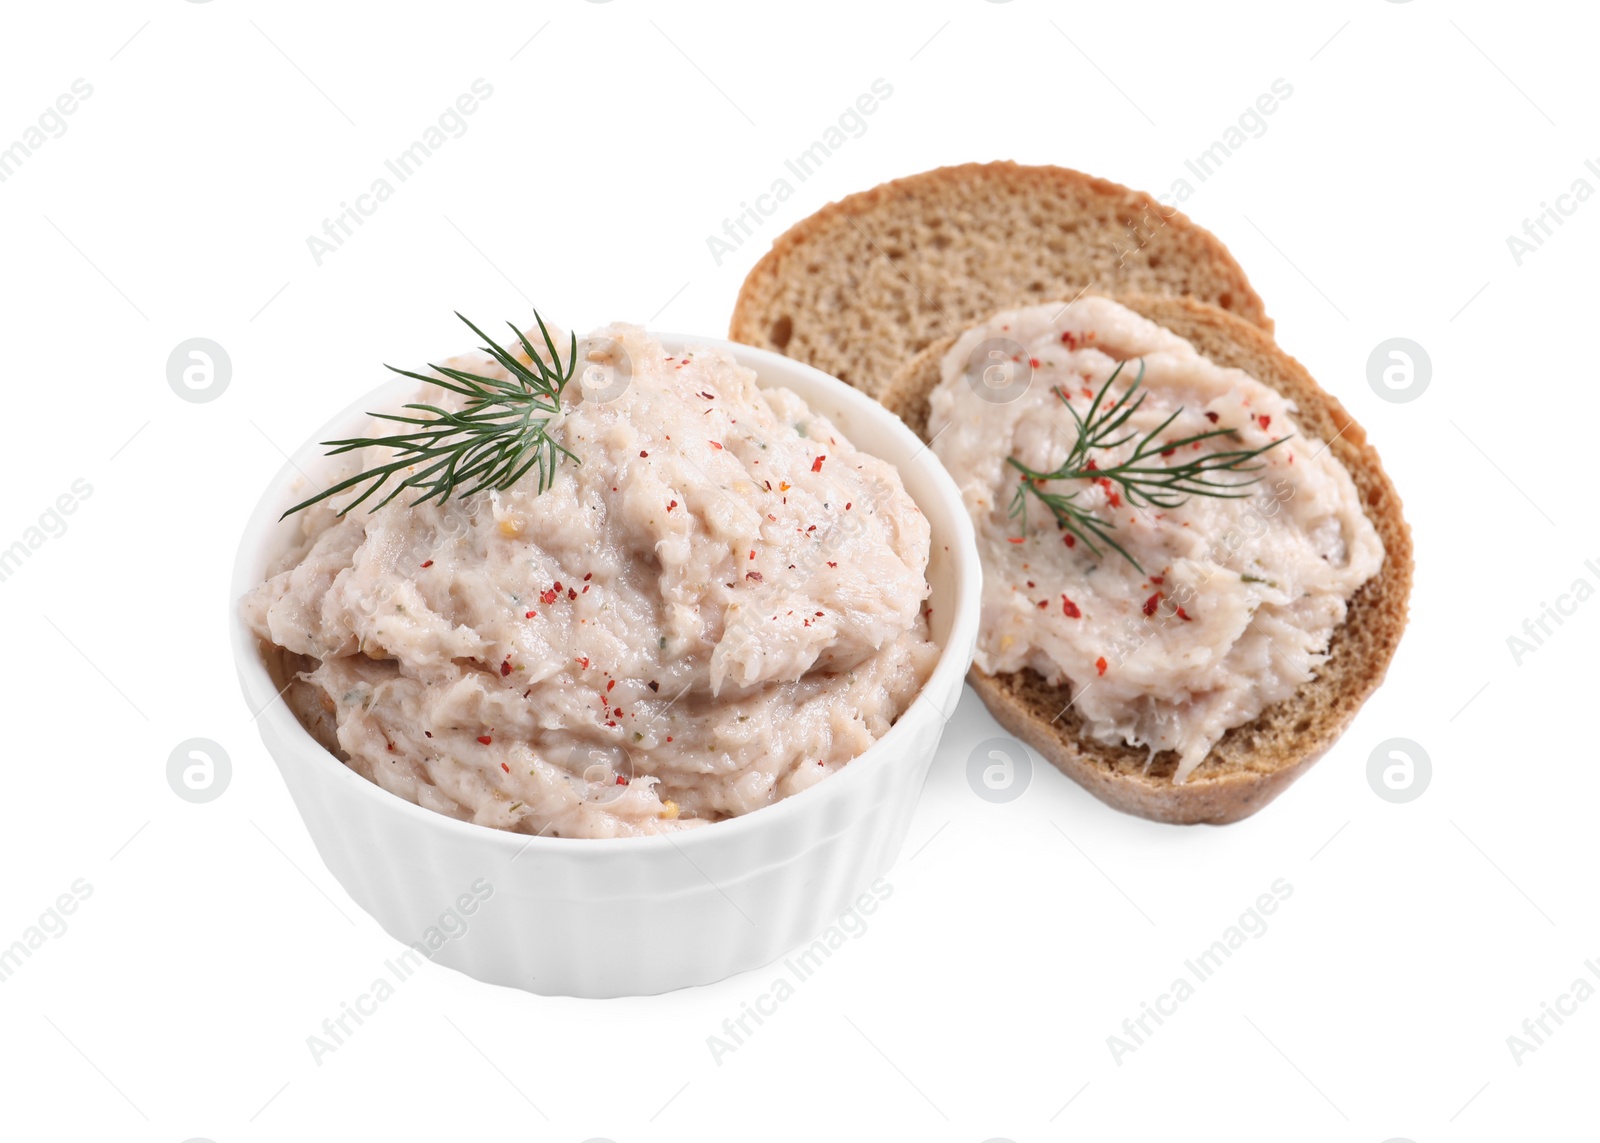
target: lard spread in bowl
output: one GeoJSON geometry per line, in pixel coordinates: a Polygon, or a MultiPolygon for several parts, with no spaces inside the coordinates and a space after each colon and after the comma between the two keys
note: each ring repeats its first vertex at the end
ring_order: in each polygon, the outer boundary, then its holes
{"type": "MultiPolygon", "coordinates": [[[[815,937],[843,913],[870,900],[904,844],[947,720],[957,707],[977,636],[981,571],[970,522],[948,474],[911,430],[868,396],[800,362],[740,344],[663,334],[663,364],[713,351],[754,372],[762,391],[788,390],[810,409],[804,438],[823,451],[802,453],[804,478],[824,455],[817,477],[830,473],[845,440],[890,465],[920,514],[906,517],[893,545],[916,544],[926,526],[927,562],[920,579],[904,580],[920,608],[938,655],[920,688],[888,729],[850,762],[807,790],[702,828],[662,828],[693,820],[681,804],[675,820],[662,800],[655,832],[579,841],[475,824],[461,802],[441,802],[442,813],[390,793],[335,757],[306,728],[338,747],[337,722],[321,702],[322,688],[297,676],[318,664],[261,639],[247,619],[264,620],[258,607],[242,610],[232,601],[259,594],[264,581],[301,562],[322,530],[283,510],[341,479],[320,440],[366,432],[365,410],[395,410],[418,389],[415,380],[397,378],[338,414],[267,483],[244,525],[230,583],[231,633],[236,666],[248,709],[324,864],[356,904],[417,955],[486,981],[546,994],[594,997],[648,994],[715,981],[771,962],[815,937]],[[440,917],[459,908],[471,921],[441,933],[440,917]],[[841,432],[811,432],[822,419],[841,432]],[[282,700],[293,695],[299,716],[282,700]]],[[[573,377],[566,399],[613,399],[627,383],[626,337],[584,348],[599,353],[591,375],[573,377]]],[[[836,550],[867,557],[854,530],[864,528],[853,496],[840,509],[831,539],[813,550],[818,562],[777,569],[794,575],[846,569],[836,550]]],[[[631,703],[613,702],[601,720],[598,699],[561,733],[592,735],[608,720],[624,745],[644,730],[626,719],[631,703]]],[[[905,575],[886,557],[844,588],[877,600],[885,577],[905,575]]],[[[600,769],[586,775],[567,770],[567,778],[604,809],[603,791],[627,792],[635,782],[603,784],[600,769]]],[[[717,533],[744,539],[751,524],[735,501],[718,499],[717,533]]],[[[734,734],[814,735],[820,725],[761,729],[733,714],[725,730],[734,734]]],[[[619,428],[614,453],[642,461],[657,460],[657,450],[628,439],[644,430],[619,428]]],[[[720,693],[737,693],[736,671],[762,672],[764,659],[731,655],[720,693]]],[[[777,503],[759,515],[768,530],[786,517],[782,485],[820,487],[763,475],[778,491],[777,503]]],[[[596,595],[571,577],[563,566],[560,599],[569,608],[596,595]]],[[[754,481],[686,453],[719,485],[754,481]]],[[[837,706],[827,732],[838,740],[853,730],[854,714],[837,706]]],[[[578,823],[606,819],[574,805],[556,788],[557,803],[578,823]]],[[[556,588],[541,576],[533,585],[539,594],[516,614],[545,610],[539,599],[556,588]]],[[[825,530],[815,513],[788,525],[814,537],[825,530]]],[[[437,555],[401,549],[391,559],[421,565],[437,555]]],[[[880,628],[887,648],[900,620],[887,619],[880,628]]],[[[460,746],[492,748],[500,742],[491,732],[486,746],[473,735],[460,746]]],[[[750,455],[752,471],[766,470],[765,450],[750,455]]],[[[709,784],[717,759],[690,780],[709,784]]],[[[708,430],[694,439],[735,447],[708,430]]],[[[773,579],[756,546],[760,582],[773,579]]],[[[591,627],[581,611],[569,620],[582,633],[591,627]]],[[[443,789],[415,782],[419,799],[443,789]]],[[[701,411],[721,398],[706,386],[701,411]]],[[[377,615],[382,595],[359,605],[377,615]]],[[[805,617],[800,614],[799,637],[812,638],[805,617]]],[[[728,419],[736,432],[747,420],[736,413],[728,419]]],[[[581,559],[595,559],[593,544],[585,544],[581,559]]],[[[377,630],[377,620],[362,618],[362,630],[377,630]]],[[[437,601],[421,579],[417,591],[437,601]]],[[[533,500],[515,512],[539,511],[533,500]]],[[[437,537],[418,532],[425,548],[437,537]]],[[[736,550],[748,564],[749,546],[736,550]]]]}
{"type": "MultiPolygon", "coordinates": [[[[308,729],[352,769],[386,790],[434,811],[496,828],[551,837],[608,838],[687,830],[759,809],[821,782],[882,737],[918,694],[939,655],[925,617],[930,528],[891,464],[858,450],[826,418],[784,387],[757,388],[755,374],[722,349],[669,351],[638,327],[614,324],[578,342],[576,380],[565,387],[546,431],[570,456],[554,465],[546,488],[532,471],[510,487],[416,504],[407,491],[372,512],[365,504],[338,516],[349,495],[320,501],[299,513],[296,540],[240,605],[248,628],[281,658],[287,700],[308,729]]],[[[445,368],[508,376],[486,353],[451,359],[445,368]]],[[[416,401],[455,412],[464,398],[433,384],[416,401]]],[[[370,467],[394,455],[375,445],[351,459],[370,467]]]]}

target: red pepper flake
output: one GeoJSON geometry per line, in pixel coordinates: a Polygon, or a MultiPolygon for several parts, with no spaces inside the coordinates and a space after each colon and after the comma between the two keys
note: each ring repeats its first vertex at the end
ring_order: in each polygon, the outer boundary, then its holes
{"type": "Polygon", "coordinates": [[[557,592],[553,590],[545,590],[540,593],[540,602],[548,606],[556,601],[557,597],[557,592]]]}
{"type": "Polygon", "coordinates": [[[582,657],[577,660],[579,662],[582,669],[587,670],[590,665],[590,660],[586,657],[582,657]]]}
{"type": "Polygon", "coordinates": [[[1172,456],[1176,450],[1175,448],[1168,448],[1161,451],[1159,455],[1164,458],[1172,456]]]}
{"type": "Polygon", "coordinates": [[[553,584],[553,588],[555,592],[560,593],[563,589],[563,585],[558,581],[553,584]]]}
{"type": "Polygon", "coordinates": [[[1069,618],[1081,618],[1081,609],[1063,593],[1062,598],[1062,607],[1063,615],[1069,618]]]}
{"type": "Polygon", "coordinates": [[[509,765],[502,761],[501,766],[504,772],[510,773],[509,765]]]}
{"type": "Polygon", "coordinates": [[[385,744],[388,752],[395,752],[395,746],[391,741],[385,744]]]}
{"type": "Polygon", "coordinates": [[[615,779],[615,785],[628,785],[629,783],[628,779],[622,775],[618,774],[615,779]]]}
{"type": "Polygon", "coordinates": [[[805,530],[808,532],[816,530],[816,525],[811,525],[805,530]]]}
{"type": "Polygon", "coordinates": [[[642,449],[639,454],[640,458],[648,458],[648,452],[642,449]]]}
{"type": "Polygon", "coordinates": [[[715,400],[714,395],[708,392],[702,391],[698,395],[708,400],[715,400]]]}
{"type": "Polygon", "coordinates": [[[591,585],[585,584],[582,589],[582,593],[586,594],[589,589],[591,585]]]}
{"type": "Polygon", "coordinates": [[[749,551],[748,559],[753,560],[756,558],[756,553],[753,549],[749,551]]]}
{"type": "Polygon", "coordinates": [[[568,588],[567,591],[567,596],[570,601],[576,598],[577,593],[574,589],[568,588]]]}
{"type": "Polygon", "coordinates": [[[1103,676],[1106,672],[1107,668],[1107,660],[1103,657],[1097,658],[1096,665],[1097,671],[1099,676],[1103,676]]]}
{"type": "Polygon", "coordinates": [[[723,450],[724,446],[720,442],[713,440],[709,440],[708,443],[714,448],[718,450],[723,450]]]}
{"type": "Polygon", "coordinates": [[[1047,609],[1049,605],[1049,599],[1038,600],[1037,607],[1042,610],[1047,609]]]}
{"type": "Polygon", "coordinates": [[[767,517],[771,522],[777,522],[777,517],[769,513],[767,517]]]}
{"type": "Polygon", "coordinates": [[[623,713],[622,709],[620,707],[614,709],[612,713],[617,717],[622,717],[623,713]]]}
{"type": "Polygon", "coordinates": [[[667,736],[665,739],[666,742],[670,743],[674,740],[672,736],[667,736]]]}
{"type": "Polygon", "coordinates": [[[428,731],[424,731],[425,737],[432,739],[431,738],[433,737],[432,733],[428,731]]]}
{"type": "Polygon", "coordinates": [[[430,559],[423,562],[420,566],[425,569],[426,568],[433,566],[434,561],[430,559]]]}
{"type": "Polygon", "coordinates": [[[587,582],[592,579],[592,573],[586,573],[583,578],[584,582],[587,582]]]}
{"type": "Polygon", "coordinates": [[[1069,533],[1068,533],[1063,536],[1064,544],[1069,548],[1075,547],[1076,541],[1076,537],[1069,533]]]}
{"type": "Polygon", "coordinates": [[[509,657],[500,664],[500,675],[503,677],[508,676],[512,670],[509,657]]]}
{"type": "Polygon", "coordinates": [[[1029,363],[1031,368],[1038,369],[1040,366],[1040,362],[1038,358],[1029,357],[1029,363]]]}
{"type": "Polygon", "coordinates": [[[837,568],[838,564],[834,561],[828,561],[827,564],[830,568],[837,568]]]}
{"type": "Polygon", "coordinates": [[[761,572],[751,571],[746,573],[745,578],[748,580],[756,582],[762,582],[763,578],[761,572]]]}
{"type": "Polygon", "coordinates": [[[1211,411],[1207,411],[1205,414],[1206,418],[1213,424],[1217,423],[1219,419],[1218,413],[1211,411]]]}
{"type": "Polygon", "coordinates": [[[817,473],[821,471],[823,463],[826,459],[826,455],[820,455],[814,459],[811,469],[812,472],[817,473]]]}
{"type": "Polygon", "coordinates": [[[1027,581],[1027,585],[1030,589],[1036,587],[1035,582],[1030,580],[1031,581],[1027,581]]]}
{"type": "Polygon", "coordinates": [[[530,610],[525,613],[525,618],[536,618],[538,613],[534,610],[530,610]]]}
{"type": "Polygon", "coordinates": [[[1164,596],[1162,592],[1157,591],[1144,602],[1143,609],[1143,614],[1147,617],[1153,616],[1156,612],[1160,602],[1164,596]]]}
{"type": "Polygon", "coordinates": [[[1063,331],[1059,340],[1071,349],[1075,350],[1077,347],[1077,339],[1075,334],[1071,331],[1063,331]]]}
{"type": "Polygon", "coordinates": [[[677,507],[678,503],[675,499],[671,499],[667,507],[667,511],[669,512],[677,507]]]}
{"type": "Polygon", "coordinates": [[[1150,582],[1159,586],[1164,584],[1164,577],[1153,575],[1148,578],[1150,582]]]}
{"type": "Polygon", "coordinates": [[[659,692],[659,682],[655,681],[650,681],[647,685],[652,692],[659,692]]]}
{"type": "Polygon", "coordinates": [[[1008,537],[1008,542],[1014,544],[1021,544],[1025,542],[1025,537],[1008,537]]]}
{"type": "Polygon", "coordinates": [[[1176,612],[1178,619],[1185,621],[1192,621],[1192,617],[1188,615],[1182,607],[1178,607],[1176,612]]]}
{"type": "Polygon", "coordinates": [[[608,692],[614,688],[615,684],[615,679],[608,681],[605,689],[608,692]]]}
{"type": "Polygon", "coordinates": [[[480,744],[487,745],[492,744],[492,737],[488,735],[477,736],[477,740],[480,744]]]}
{"type": "Polygon", "coordinates": [[[1257,416],[1258,423],[1263,430],[1267,430],[1269,428],[1271,421],[1270,415],[1261,414],[1257,416]]]}
{"type": "Polygon", "coordinates": [[[845,510],[851,510],[852,506],[852,502],[847,502],[845,506],[845,510]]]}
{"type": "Polygon", "coordinates": [[[779,488],[779,492],[785,492],[790,489],[791,485],[786,482],[780,481],[779,488]]]}

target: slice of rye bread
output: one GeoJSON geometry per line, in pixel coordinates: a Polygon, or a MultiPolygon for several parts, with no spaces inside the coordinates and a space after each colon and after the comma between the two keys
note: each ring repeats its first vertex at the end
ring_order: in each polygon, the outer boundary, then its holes
{"type": "MultiPolygon", "coordinates": [[[[1199,352],[1220,365],[1239,368],[1295,401],[1301,432],[1325,442],[1354,480],[1364,510],[1385,546],[1382,568],[1350,600],[1346,619],[1331,637],[1328,661],[1291,698],[1267,708],[1256,720],[1228,731],[1184,785],[1175,784],[1176,752],[1161,752],[1147,768],[1148,751],[1125,745],[1108,746],[1085,736],[1068,685],[1052,686],[1032,670],[990,676],[973,667],[968,679],[997,720],[1094,795],[1117,809],[1163,822],[1225,824],[1249,816],[1271,801],[1330,748],[1384,677],[1405,626],[1413,569],[1412,542],[1398,495],[1364,433],[1337,400],[1322,390],[1301,364],[1281,350],[1263,330],[1218,309],[1189,299],[1126,295],[1115,300],[1191,342],[1199,352]]],[[[879,399],[926,440],[929,394],[941,379],[941,359],[955,339],[949,336],[931,345],[904,367],[879,399]]]]}
{"type": "Polygon", "coordinates": [[[1191,296],[1232,312],[1270,332],[1272,323],[1238,263],[1215,236],[1144,193],[1064,168],[999,162],[945,167],[886,183],[829,205],[785,231],[744,280],[730,323],[729,338],[804,361],[875,396],[907,361],[925,346],[1003,308],[1074,296],[1081,290],[1191,296]]]}

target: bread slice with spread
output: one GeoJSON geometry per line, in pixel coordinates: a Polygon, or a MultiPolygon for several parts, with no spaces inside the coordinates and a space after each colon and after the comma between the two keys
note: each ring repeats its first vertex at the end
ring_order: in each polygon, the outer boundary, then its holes
{"type": "Polygon", "coordinates": [[[1193,296],[1270,332],[1272,324],[1240,266],[1216,237],[1149,195],[1066,168],[998,162],[945,167],[892,181],[830,204],[783,233],[744,281],[730,323],[729,338],[804,361],[875,396],[902,365],[925,346],[1000,308],[1078,294],[1082,290],[1193,296]]]}
{"type": "Polygon", "coordinates": [[[1359,424],[1259,326],[1200,300],[1131,294],[1010,310],[934,341],[904,365],[879,396],[940,454],[962,489],[986,561],[983,628],[970,681],[999,722],[1100,799],[1122,811],[1172,823],[1227,823],[1249,816],[1275,797],[1331,747],[1384,677],[1406,623],[1413,552],[1399,497],[1359,424]]]}

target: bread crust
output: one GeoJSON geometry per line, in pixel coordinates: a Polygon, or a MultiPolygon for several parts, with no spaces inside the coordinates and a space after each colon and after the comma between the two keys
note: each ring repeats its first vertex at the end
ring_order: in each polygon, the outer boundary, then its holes
{"type": "Polygon", "coordinates": [[[888,182],[825,206],[781,235],[744,280],[730,320],[730,339],[805,360],[875,396],[901,364],[929,343],[1001,308],[1038,302],[1086,288],[1193,296],[1226,309],[1269,332],[1274,328],[1261,300],[1224,244],[1207,230],[1145,193],[1067,168],[995,162],[943,167],[888,182]]]}
{"type": "MultiPolygon", "coordinates": [[[[1147,764],[1147,750],[1122,745],[1110,746],[1085,737],[1067,685],[1052,686],[1031,670],[991,676],[973,667],[968,679],[998,722],[1098,798],[1119,810],[1162,822],[1226,824],[1250,816],[1280,794],[1331,747],[1384,678],[1405,627],[1413,572],[1413,546],[1399,496],[1364,432],[1338,400],[1323,390],[1297,360],[1282,351],[1265,331],[1230,314],[1194,300],[1134,294],[1113,299],[1186,339],[1216,364],[1240,368],[1294,401],[1301,431],[1324,442],[1353,478],[1364,510],[1385,545],[1381,570],[1352,596],[1344,623],[1332,635],[1327,663],[1290,698],[1270,707],[1251,723],[1230,730],[1184,785],[1173,783],[1177,754],[1165,751],[1147,764]]],[[[897,374],[879,399],[927,440],[927,397],[940,380],[941,358],[956,338],[947,337],[929,346],[897,374]]]]}

